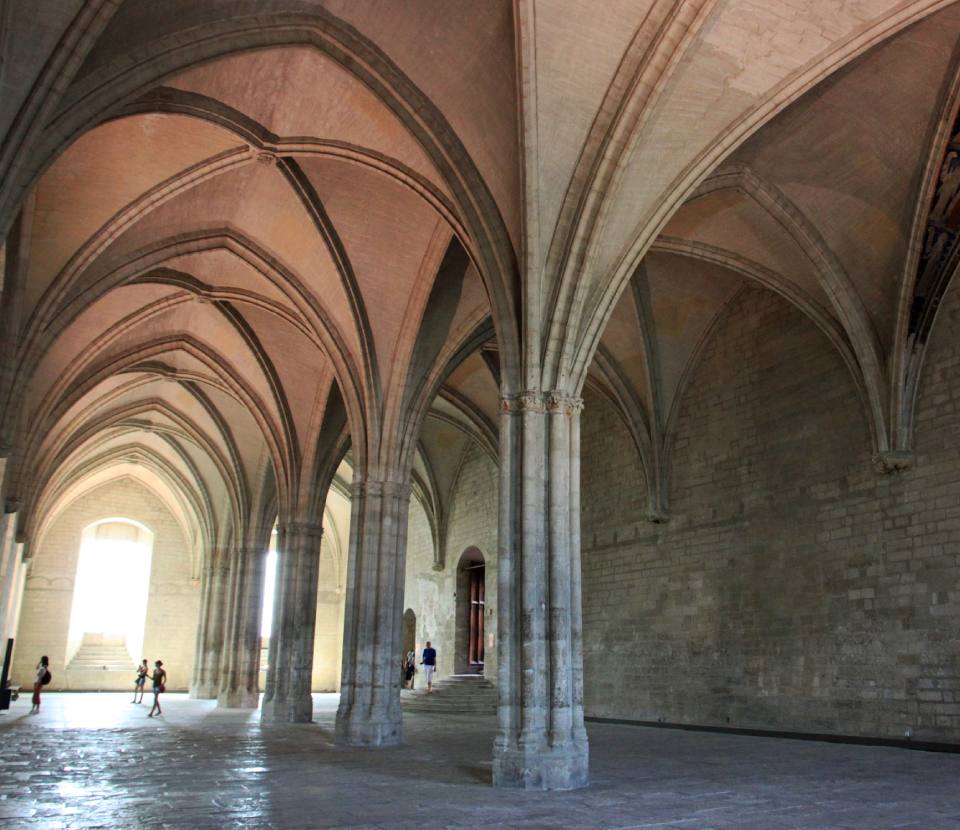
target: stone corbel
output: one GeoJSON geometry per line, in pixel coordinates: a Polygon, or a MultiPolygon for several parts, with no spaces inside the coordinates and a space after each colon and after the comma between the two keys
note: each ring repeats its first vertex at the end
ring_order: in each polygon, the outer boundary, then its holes
{"type": "Polygon", "coordinates": [[[876,471],[882,474],[898,473],[908,469],[912,466],[913,459],[913,455],[912,451],[906,450],[888,450],[879,452],[873,456],[872,462],[876,471]]]}

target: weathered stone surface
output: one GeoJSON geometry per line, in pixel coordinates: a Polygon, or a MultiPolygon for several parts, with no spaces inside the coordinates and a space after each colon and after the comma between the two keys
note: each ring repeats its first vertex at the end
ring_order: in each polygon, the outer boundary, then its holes
{"type": "Polygon", "coordinates": [[[161,720],[147,720],[144,706],[131,706],[126,695],[48,695],[37,718],[28,716],[29,702],[21,699],[10,714],[0,714],[0,821],[11,827],[44,830],[58,824],[67,830],[125,826],[215,828],[225,827],[330,828],[554,828],[696,827],[700,830],[814,830],[825,828],[875,828],[911,830],[946,830],[960,826],[960,811],[955,794],[960,756],[889,749],[590,724],[593,788],[561,794],[490,789],[489,742],[496,726],[494,718],[409,715],[403,747],[385,753],[334,746],[335,695],[315,695],[316,724],[262,724],[248,713],[217,711],[210,702],[166,695],[161,720]],[[158,809],[157,791],[168,794],[158,809]],[[143,756],[149,745],[151,764],[143,756]]]}
{"type": "Polygon", "coordinates": [[[960,426],[958,356],[952,323],[960,312],[960,294],[953,291],[927,364],[919,398],[916,465],[899,473],[880,475],[871,466],[869,436],[862,407],[845,368],[820,333],[774,295],[750,290],[736,300],[708,346],[681,409],[675,440],[670,523],[652,526],[643,520],[643,483],[625,431],[608,405],[590,398],[584,419],[584,545],[586,700],[588,714],[637,719],[895,737],[960,741],[958,560],[953,539],[960,530],[960,491],[957,487],[958,447],[951,437],[960,426]]]}

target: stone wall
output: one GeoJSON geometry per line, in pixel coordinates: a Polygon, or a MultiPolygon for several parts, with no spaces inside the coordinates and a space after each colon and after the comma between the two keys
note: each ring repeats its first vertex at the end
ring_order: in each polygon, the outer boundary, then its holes
{"type": "MultiPolygon", "coordinates": [[[[455,672],[456,615],[461,609],[457,602],[457,566],[464,551],[472,546],[479,549],[485,561],[486,619],[485,677],[496,678],[496,580],[498,473],[496,464],[475,444],[468,452],[455,485],[448,527],[445,562],[442,570],[434,571],[433,543],[427,518],[419,504],[412,499],[408,532],[404,609],[411,609],[416,615],[418,659],[420,650],[428,639],[438,651],[438,675],[445,676],[455,672]]],[[[417,675],[417,683],[421,682],[423,675],[417,675]]]]}
{"type": "Polygon", "coordinates": [[[682,405],[676,433],[669,524],[643,522],[644,485],[636,453],[612,409],[597,396],[587,395],[583,424],[583,541],[586,714],[630,719],[878,736],[960,741],[960,384],[960,296],[955,289],[947,299],[933,336],[920,392],[913,469],[884,476],[873,470],[868,426],[850,374],[826,339],[804,316],[772,293],[749,289],[739,296],[705,349],[682,405]]]}
{"type": "Polygon", "coordinates": [[[189,549],[180,526],[164,504],[147,488],[130,478],[107,483],[83,495],[63,510],[34,549],[23,598],[13,668],[14,682],[29,686],[40,654],[48,654],[53,678],[51,689],[105,690],[132,689],[136,660],[132,661],[129,671],[68,672],[65,664],[69,628],[82,532],[88,525],[104,518],[123,517],[142,523],[154,533],[143,649],[143,655],[151,662],[161,658],[168,673],[167,687],[172,691],[187,690],[193,669],[200,596],[199,581],[192,578],[189,549]]]}

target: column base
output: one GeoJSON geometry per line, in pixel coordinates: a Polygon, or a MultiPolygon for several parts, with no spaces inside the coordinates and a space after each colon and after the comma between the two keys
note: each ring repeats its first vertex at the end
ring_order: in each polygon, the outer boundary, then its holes
{"type": "Polygon", "coordinates": [[[493,783],[494,787],[530,790],[571,790],[589,786],[589,750],[587,742],[574,743],[560,747],[503,747],[499,740],[494,742],[493,767],[493,783]]]}
{"type": "Polygon", "coordinates": [[[337,713],[335,740],[338,745],[361,747],[382,747],[400,745],[402,738],[402,721],[398,719],[388,719],[378,720],[371,717],[359,717],[357,713],[337,713]]]}
{"type": "Polygon", "coordinates": [[[264,701],[261,711],[261,722],[290,723],[307,723],[312,722],[313,708],[312,696],[308,695],[295,698],[279,698],[275,695],[270,701],[264,701]]]}
{"type": "Polygon", "coordinates": [[[246,690],[233,690],[229,691],[221,691],[217,697],[217,708],[244,709],[257,709],[259,705],[259,693],[246,690]]]}
{"type": "Polygon", "coordinates": [[[216,685],[208,683],[197,684],[190,689],[189,697],[193,699],[217,699],[219,695],[219,689],[216,685]]]}

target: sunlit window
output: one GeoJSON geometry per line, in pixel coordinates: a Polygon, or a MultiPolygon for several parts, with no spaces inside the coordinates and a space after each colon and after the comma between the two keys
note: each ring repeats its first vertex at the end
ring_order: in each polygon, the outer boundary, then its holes
{"type": "Polygon", "coordinates": [[[153,533],[144,526],[126,519],[108,519],[86,527],[82,536],[68,638],[68,660],[76,656],[82,647],[94,653],[125,650],[130,660],[136,663],[141,659],[149,589],[153,533]]]}
{"type": "Polygon", "coordinates": [[[276,528],[274,528],[270,541],[270,545],[265,564],[264,581],[261,621],[261,637],[267,641],[271,635],[274,601],[276,589],[277,565],[277,552],[276,548],[277,536],[276,528]]]}

